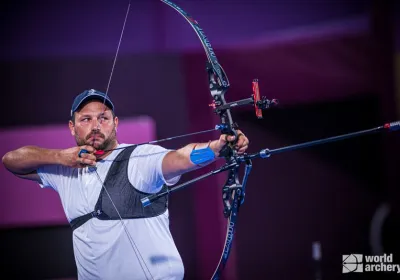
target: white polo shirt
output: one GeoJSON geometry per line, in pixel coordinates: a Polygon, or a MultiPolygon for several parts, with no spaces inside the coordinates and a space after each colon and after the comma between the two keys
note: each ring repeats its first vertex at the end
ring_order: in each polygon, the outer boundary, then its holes
{"type": "MultiPolygon", "coordinates": [[[[108,279],[112,280],[137,279],[184,279],[184,269],[182,260],[169,230],[169,215],[168,211],[156,217],[140,219],[127,219],[122,221],[126,227],[123,226],[120,220],[100,220],[96,218],[92,218],[73,232],[73,246],[78,275],[78,279],[108,279]],[[125,231],[129,231],[129,236],[125,231]]],[[[93,167],[73,168],[57,165],[46,166],[39,169],[38,173],[42,181],[41,187],[50,187],[57,191],[60,197],[62,205],[68,221],[93,211],[109,169],[114,159],[123,150],[115,150],[103,160],[98,162],[96,166],[102,182],[101,183],[93,167]]],[[[170,186],[179,182],[180,176],[166,182],[162,174],[162,161],[168,150],[160,146],[147,144],[139,146],[133,151],[128,166],[128,176],[131,183],[138,190],[149,193],[154,193],[159,191],[164,183],[170,186]]],[[[126,146],[129,144],[120,144],[117,148],[126,146]]]]}

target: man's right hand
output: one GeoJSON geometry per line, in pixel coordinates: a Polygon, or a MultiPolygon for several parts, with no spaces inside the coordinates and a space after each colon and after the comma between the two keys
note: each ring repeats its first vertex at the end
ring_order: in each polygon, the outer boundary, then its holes
{"type": "Polygon", "coordinates": [[[36,170],[42,166],[47,165],[59,164],[74,168],[83,168],[87,166],[96,166],[96,156],[93,154],[96,150],[91,146],[84,145],[84,146],[75,147],[61,150],[59,149],[47,149],[34,146],[25,146],[7,153],[3,156],[2,161],[6,168],[15,175],[21,178],[41,182],[36,170]],[[87,150],[87,153],[82,153],[79,158],[79,152],[83,149],[87,150]]]}
{"type": "Polygon", "coordinates": [[[83,168],[87,166],[96,166],[96,156],[93,154],[97,151],[91,146],[86,145],[82,146],[74,147],[66,149],[60,151],[60,157],[62,164],[62,165],[74,168],[83,168]],[[82,152],[81,154],[80,152],[81,150],[85,150],[88,152],[86,153],[82,152]]]}

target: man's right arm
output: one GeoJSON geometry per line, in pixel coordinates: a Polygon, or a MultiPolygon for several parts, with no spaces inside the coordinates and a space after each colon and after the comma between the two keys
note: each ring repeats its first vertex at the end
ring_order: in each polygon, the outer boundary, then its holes
{"type": "Polygon", "coordinates": [[[41,183],[40,177],[37,173],[37,169],[46,165],[62,165],[72,167],[83,167],[87,165],[91,165],[95,166],[96,162],[96,158],[93,154],[94,150],[92,146],[75,147],[63,150],[59,149],[47,149],[34,146],[26,146],[6,153],[1,160],[6,168],[15,175],[21,178],[35,181],[41,183]],[[81,158],[78,155],[80,149],[86,149],[89,153],[84,153],[81,158]]]}

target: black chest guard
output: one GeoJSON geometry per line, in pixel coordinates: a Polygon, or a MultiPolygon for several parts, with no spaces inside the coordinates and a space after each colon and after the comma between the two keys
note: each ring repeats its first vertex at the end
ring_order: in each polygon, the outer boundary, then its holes
{"type": "MultiPolygon", "coordinates": [[[[90,219],[95,217],[101,220],[119,220],[120,218],[115,208],[116,207],[122,219],[136,219],[154,217],[160,215],[166,211],[168,206],[168,197],[164,196],[147,207],[142,206],[141,199],[151,194],[139,191],[129,182],[128,175],[128,169],[129,159],[136,146],[132,146],[127,148],[120,152],[112,164],[107,174],[104,184],[106,190],[102,187],[97,203],[96,203],[94,211],[74,219],[70,223],[73,230],[74,230],[90,219]],[[109,194],[112,200],[111,201],[108,195],[109,194]],[[113,201],[115,205],[114,208],[113,201]]],[[[167,186],[164,185],[160,192],[166,191],[167,186]]]]}

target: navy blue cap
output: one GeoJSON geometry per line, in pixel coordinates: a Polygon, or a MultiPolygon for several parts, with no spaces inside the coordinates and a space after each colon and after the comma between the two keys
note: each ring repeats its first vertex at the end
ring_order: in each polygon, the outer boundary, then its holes
{"type": "Polygon", "coordinates": [[[71,114],[71,118],[73,115],[79,108],[82,104],[90,100],[96,99],[100,101],[105,103],[113,112],[114,110],[114,106],[110,98],[105,93],[98,91],[94,89],[89,89],[91,90],[86,90],[77,96],[76,96],[72,105],[71,114]]]}

